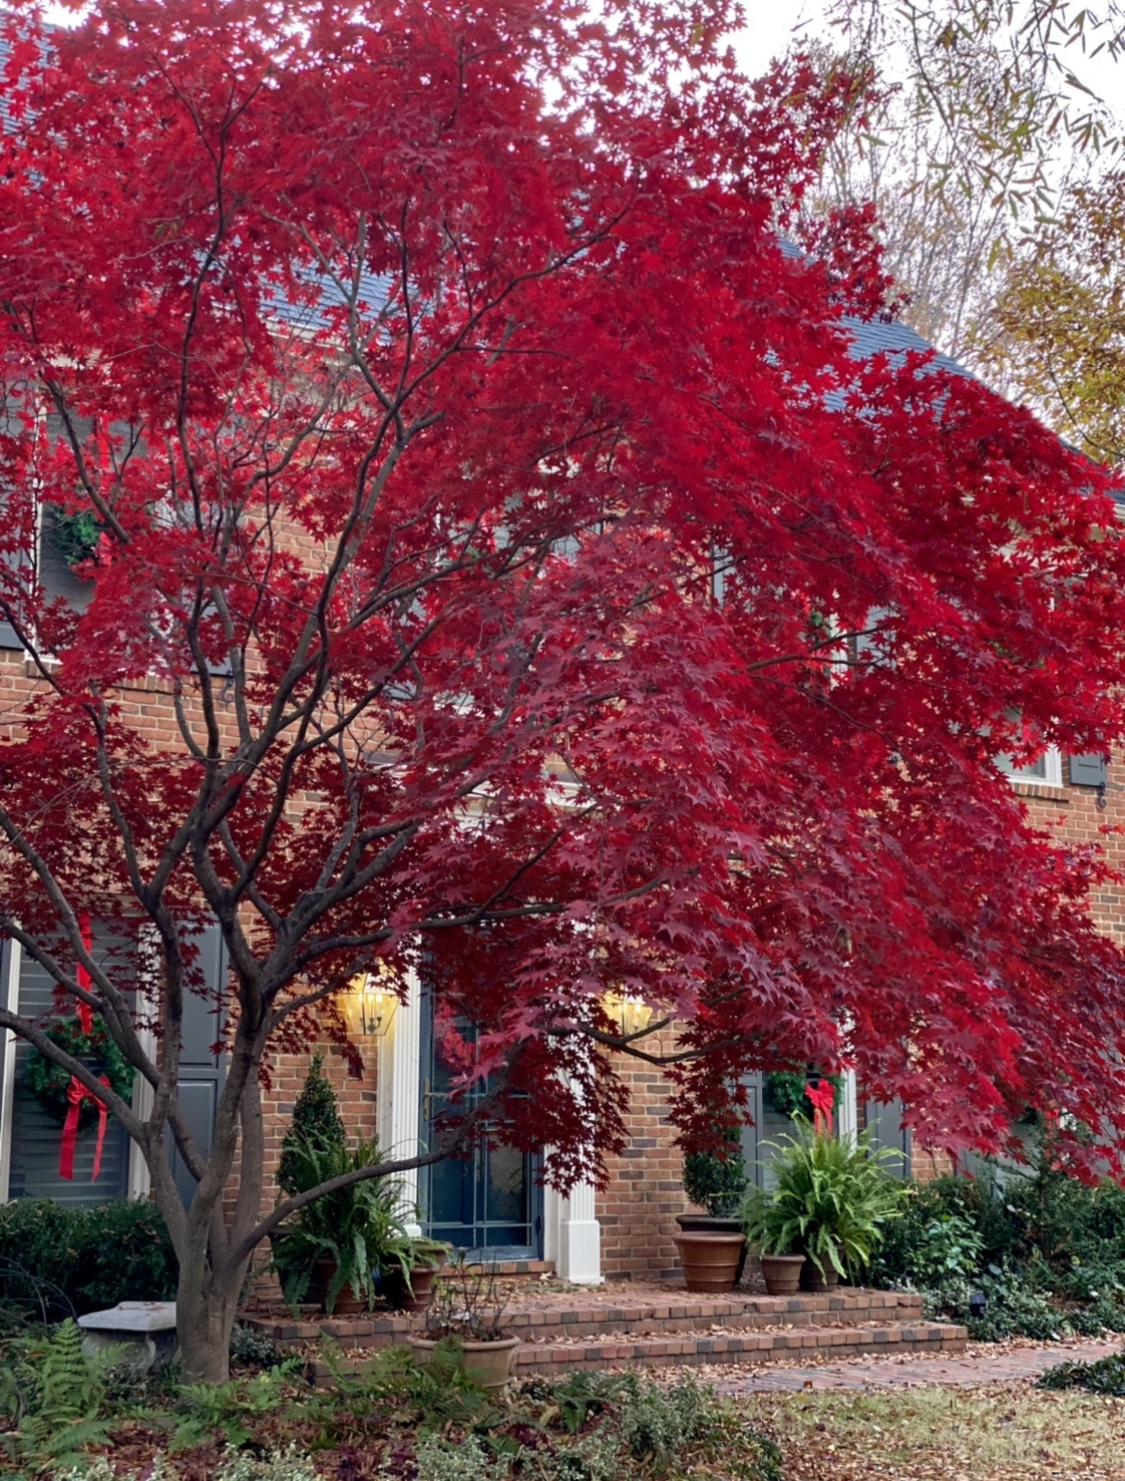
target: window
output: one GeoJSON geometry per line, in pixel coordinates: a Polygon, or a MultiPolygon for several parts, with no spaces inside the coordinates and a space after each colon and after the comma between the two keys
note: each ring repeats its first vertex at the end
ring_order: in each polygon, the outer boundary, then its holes
{"type": "Polygon", "coordinates": [[[1060,751],[1054,747],[1049,747],[1034,760],[1017,767],[1009,755],[1001,755],[997,757],[997,766],[1014,781],[1038,782],[1050,786],[1061,787],[1063,783],[1062,772],[1062,759],[1060,751]]]}

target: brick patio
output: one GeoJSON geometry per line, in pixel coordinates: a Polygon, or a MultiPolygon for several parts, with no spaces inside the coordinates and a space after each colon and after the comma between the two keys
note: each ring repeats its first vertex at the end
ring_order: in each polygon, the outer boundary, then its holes
{"type": "Polygon", "coordinates": [[[706,1376],[719,1393],[731,1396],[762,1392],[788,1392],[834,1390],[863,1390],[928,1386],[977,1387],[1012,1381],[1033,1381],[1047,1369],[1065,1361],[1093,1361],[1123,1349],[1120,1338],[1005,1349],[993,1355],[977,1351],[962,1357],[920,1357],[908,1361],[889,1357],[845,1364],[828,1363],[809,1368],[791,1367],[733,1372],[727,1367],[706,1376]]]}

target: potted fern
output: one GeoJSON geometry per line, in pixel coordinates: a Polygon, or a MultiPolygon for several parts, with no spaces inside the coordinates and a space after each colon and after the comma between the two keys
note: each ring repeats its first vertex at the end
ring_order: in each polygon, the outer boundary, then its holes
{"type": "MultiPolygon", "coordinates": [[[[370,1306],[376,1293],[374,1271],[401,1270],[408,1280],[414,1261],[414,1241],[404,1224],[401,1188],[395,1181],[380,1177],[360,1181],[325,1194],[299,1210],[274,1245],[274,1265],[282,1277],[286,1302],[293,1308],[308,1297],[318,1301],[329,1314],[354,1315],[370,1306]]],[[[376,1143],[360,1140],[354,1148],[333,1144],[292,1143],[292,1165],[301,1184],[307,1189],[359,1168],[376,1165],[383,1157],[376,1143]]]]}
{"type": "Polygon", "coordinates": [[[904,1187],[880,1165],[894,1152],[872,1152],[868,1133],[856,1140],[842,1141],[798,1118],[795,1135],[783,1137],[774,1145],[776,1186],[772,1192],[755,1191],[744,1204],[743,1227],[749,1242],[760,1249],[763,1272],[770,1294],[793,1294],[798,1276],[804,1289],[824,1291],[835,1286],[840,1277],[868,1265],[889,1221],[901,1215],[904,1187]]]}
{"type": "MultiPolygon", "coordinates": [[[[380,1280],[391,1283],[402,1306],[413,1310],[427,1281],[414,1279],[417,1266],[424,1266],[432,1282],[431,1260],[421,1257],[405,1225],[401,1186],[390,1179],[370,1179],[326,1195],[301,1210],[273,1234],[273,1267],[281,1276],[286,1302],[292,1307],[308,1299],[339,1315],[355,1314],[371,1304],[380,1280]]],[[[283,1141],[277,1181],[283,1195],[294,1196],[344,1173],[380,1161],[377,1144],[361,1140],[350,1149],[333,1087],[324,1072],[324,1057],[320,1051],[313,1058],[283,1141]]]]}

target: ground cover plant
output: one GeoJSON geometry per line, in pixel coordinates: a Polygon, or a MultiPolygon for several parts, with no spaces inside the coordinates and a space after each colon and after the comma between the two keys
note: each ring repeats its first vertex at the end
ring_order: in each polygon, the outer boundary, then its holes
{"type": "Polygon", "coordinates": [[[1094,1393],[1125,1399],[1125,1354],[1114,1353],[1092,1361],[1066,1361],[1047,1370],[1039,1379],[1038,1387],[1049,1390],[1081,1389],[1094,1393]]]}
{"type": "MultiPolygon", "coordinates": [[[[35,1018],[0,1005],[0,1028],[13,1031],[115,1116],[144,1160],[178,1260],[179,1334],[190,1379],[222,1381],[242,1282],[256,1247],[321,1192],[310,1187],[266,1208],[261,1087],[273,1054],[348,1035],[335,999],[357,975],[381,971],[398,992],[423,973],[456,1093],[415,1165],[468,1149],[482,1132],[545,1158],[545,1175],[564,1193],[624,1146],[627,1082],[614,1049],[670,1066],[669,1115],[688,1150],[703,1150],[751,1072],[809,1063],[836,1073],[846,1051],[872,1096],[903,1101],[917,1141],[1003,1151],[1030,1103],[1096,1132],[1065,1147],[1074,1162],[1125,1161],[1125,954],[1090,918],[1104,863],[1035,827],[997,761],[1116,749],[1125,738],[1125,552],[1106,475],[984,387],[907,355],[857,359],[855,327],[891,313],[874,221],[853,210],[813,224],[804,209],[837,131],[864,106],[864,79],[795,59],[757,84],[739,76],[728,42],[738,5],[612,0],[593,14],[567,0],[294,0],[280,11],[266,0],[92,0],[69,28],[38,35],[31,0],[5,9],[7,123],[0,135],[0,615],[25,651],[0,743],[0,928],[53,983],[60,1019],[92,1015],[150,1091],[133,1104],[35,1018]],[[179,1053],[190,996],[227,1011],[225,1075],[209,1139],[197,1139],[181,1101],[179,1053]],[[71,571],[84,601],[57,594],[40,559],[46,508],[98,535],[71,571]],[[606,1010],[606,992],[628,993],[654,1012],[636,1039],[606,1010]],[[207,981],[204,931],[221,934],[227,973],[207,981]],[[173,1157],[196,1185],[188,1207],[175,1183],[173,1157]],[[659,1048],[669,1018],[684,1025],[675,1051],[659,1048]]],[[[344,1182],[393,1174],[394,1165],[350,1168],[344,1182]]]]}
{"type": "Polygon", "coordinates": [[[1054,1167],[1049,1147],[1033,1143],[1030,1163],[1024,1167],[982,1167],[979,1177],[946,1177],[913,1189],[900,1219],[889,1226],[872,1268],[872,1279],[880,1285],[905,1285],[924,1293],[929,1311],[962,1320],[980,1341],[1021,1335],[1044,1340],[1072,1333],[1092,1336],[1104,1331],[1125,1331],[1125,1190],[1109,1180],[1090,1186],[1054,1167]],[[985,1299],[983,1312],[973,1313],[969,1299],[975,1292],[985,1299]]]}
{"type": "Polygon", "coordinates": [[[30,1478],[52,1471],[91,1481],[218,1478],[222,1481],[299,1481],[313,1477],[411,1476],[422,1481],[610,1481],[620,1478],[708,1476],[718,1460],[741,1481],[781,1481],[777,1451],[770,1440],[689,1378],[663,1387],[647,1377],[576,1372],[557,1380],[537,1377],[516,1387],[501,1401],[492,1401],[460,1375],[455,1355],[439,1353],[421,1369],[399,1348],[379,1357],[362,1377],[338,1372],[330,1389],[311,1390],[291,1365],[214,1385],[178,1387],[160,1379],[145,1383],[83,1363],[72,1325],[57,1329],[41,1348],[25,1344],[20,1358],[25,1390],[17,1408],[1,1389],[8,1425],[0,1437],[13,1467],[30,1478]]]}

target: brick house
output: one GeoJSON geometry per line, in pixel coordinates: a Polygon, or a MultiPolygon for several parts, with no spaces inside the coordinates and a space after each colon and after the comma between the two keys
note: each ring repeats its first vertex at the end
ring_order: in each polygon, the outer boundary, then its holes
{"type": "MultiPolygon", "coordinates": [[[[675,1267],[674,1216],[685,1208],[680,1161],[666,1118],[666,1087],[659,1072],[631,1060],[622,1069],[631,1091],[630,1144],[609,1168],[609,1185],[603,1192],[581,1184],[565,1199],[537,1183],[535,1160],[500,1148],[479,1151],[472,1161],[447,1162],[418,1176],[411,1191],[425,1231],[460,1246],[515,1260],[553,1262],[561,1276],[579,1282],[662,1275],[675,1267]]],[[[447,1076],[433,1040],[424,984],[414,982],[408,1000],[387,1012],[360,1037],[365,1067],[361,1079],[349,1079],[341,1055],[328,1052],[346,1122],[397,1156],[410,1156],[428,1142],[430,1119],[441,1107],[447,1076]]],[[[0,1051],[0,1198],[48,1197],[79,1204],[147,1194],[147,1169],[119,1126],[110,1126],[99,1180],[91,1183],[95,1138],[89,1133],[79,1139],[73,1182],[58,1175],[59,1129],[24,1084],[27,1047],[9,1034],[0,1051]]],[[[1077,842],[1092,841],[1103,824],[1125,821],[1125,806],[1101,758],[1047,755],[1011,779],[1037,819],[1062,822],[1063,836],[1077,842]]],[[[206,1149],[223,1071],[222,1057],[212,1050],[221,1033],[212,1008],[193,998],[185,1037],[179,1097],[194,1134],[206,1149]]],[[[848,1076],[840,1120],[845,1130],[870,1125],[879,1144],[898,1149],[902,1170],[926,1177],[936,1169],[932,1159],[915,1156],[894,1108],[871,1106],[848,1076]]],[[[9,1009],[43,1014],[51,1008],[52,988],[46,974],[7,941],[0,952],[0,992],[9,1009]]],[[[153,679],[123,690],[122,710],[146,739],[159,745],[178,743],[171,696],[153,679]]],[[[267,1104],[268,1152],[275,1163],[289,1114],[307,1069],[308,1056],[284,1055],[275,1061],[267,1104]]],[[[0,622],[0,697],[8,706],[29,694],[37,681],[12,628],[0,622]]],[[[787,1125],[764,1101],[760,1079],[748,1085],[755,1123],[745,1134],[747,1162],[759,1179],[769,1176],[759,1146],[787,1125]]],[[[928,348],[910,330],[896,323],[856,326],[856,357],[928,348]]],[[[45,529],[40,543],[41,579],[51,592],[81,606],[89,591],[64,564],[45,529]]],[[[208,983],[218,990],[226,978],[218,931],[205,934],[201,950],[208,983]]],[[[1106,893],[1096,900],[1099,923],[1110,932],[1125,932],[1121,895],[1106,893]]],[[[116,943],[99,939],[95,922],[94,947],[109,952],[116,943]]],[[[181,1169],[181,1191],[190,1198],[191,1180],[181,1169]]],[[[1111,836],[1105,846],[1118,857],[1123,845],[1111,836]]]]}

